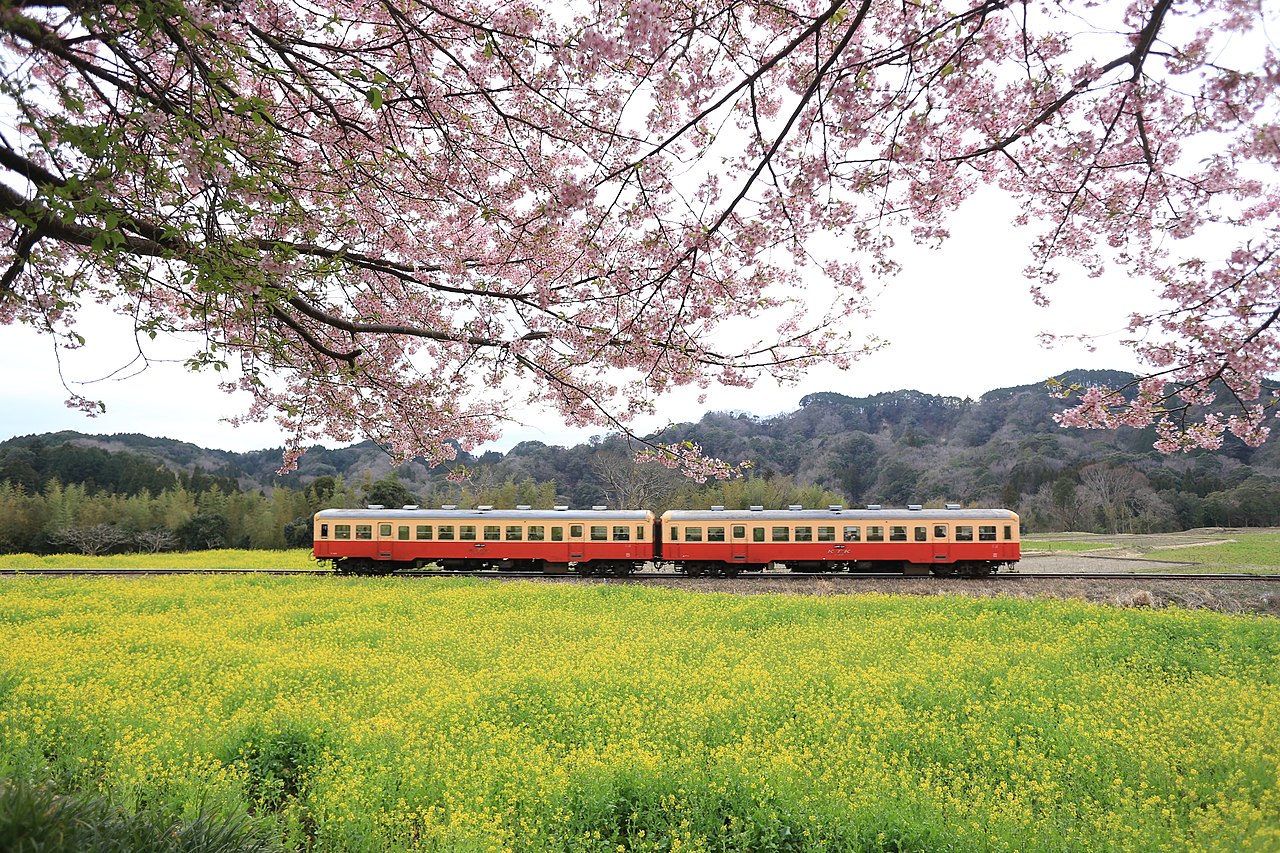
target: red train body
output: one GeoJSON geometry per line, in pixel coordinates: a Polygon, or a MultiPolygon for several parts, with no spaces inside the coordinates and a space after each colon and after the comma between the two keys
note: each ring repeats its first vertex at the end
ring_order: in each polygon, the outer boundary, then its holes
{"type": "Polygon", "coordinates": [[[372,508],[322,510],[314,518],[314,555],[344,573],[375,574],[434,565],[446,570],[496,569],[583,574],[628,574],[651,562],[686,574],[726,576],[778,566],[805,572],[893,572],[911,574],[986,575],[1020,559],[1018,514],[1002,509],[843,509],[734,510],[668,511],[658,520],[647,510],[491,509],[372,508]]]}
{"type": "Polygon", "coordinates": [[[848,510],[841,507],[810,511],[796,507],[780,511],[752,510],[668,511],[661,518],[662,559],[680,563],[687,574],[736,574],[741,571],[758,571],[778,562],[795,571],[854,571],[983,575],[1020,560],[1019,521],[1017,514],[1004,509],[959,509],[926,510],[921,508],[848,510]]]}
{"type": "Polygon", "coordinates": [[[636,565],[656,559],[654,513],[634,510],[535,510],[454,509],[423,510],[413,506],[395,510],[368,508],[321,510],[314,518],[314,557],[332,561],[337,571],[360,574],[377,574],[435,564],[446,570],[507,569],[564,573],[574,564],[580,573],[616,574],[633,572],[636,565]]]}

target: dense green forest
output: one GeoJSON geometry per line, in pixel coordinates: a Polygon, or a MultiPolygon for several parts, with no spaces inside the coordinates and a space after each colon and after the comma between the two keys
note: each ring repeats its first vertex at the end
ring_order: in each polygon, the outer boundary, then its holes
{"type": "MultiPolygon", "coordinates": [[[[1021,513],[1027,531],[1148,532],[1208,526],[1280,526],[1280,443],[1275,438],[1253,449],[1229,436],[1220,450],[1166,457],[1152,450],[1152,431],[1097,432],[1061,429],[1052,418],[1064,405],[1041,384],[992,391],[975,400],[899,391],[858,399],[831,392],[807,396],[797,411],[766,419],[742,413],[716,413],[664,430],[662,441],[697,440],[711,455],[754,463],[746,478],[700,486],[656,465],[635,465],[633,448],[619,436],[601,436],[572,449],[525,442],[506,453],[458,454],[470,477],[462,484],[448,480],[454,466],[427,467],[416,461],[394,469],[381,449],[369,442],[338,449],[312,448],[294,474],[278,477],[279,449],[234,454],[141,435],[91,436],[68,432],[16,438],[0,444],[0,552],[16,552],[158,550],[222,547],[282,548],[307,544],[310,515],[320,508],[369,504],[587,506],[664,508],[710,506],[950,503],[1009,507],[1021,513]]],[[[1066,381],[1124,383],[1127,374],[1076,371],[1066,381]]]]}

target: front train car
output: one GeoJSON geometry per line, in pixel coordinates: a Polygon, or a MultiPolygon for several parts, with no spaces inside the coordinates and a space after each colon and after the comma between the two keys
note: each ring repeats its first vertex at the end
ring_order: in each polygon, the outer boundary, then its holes
{"type": "Polygon", "coordinates": [[[796,572],[841,572],[850,571],[975,576],[986,575],[1020,560],[1019,516],[1006,509],[965,509],[950,504],[944,509],[924,509],[918,505],[896,510],[872,506],[858,511],[834,505],[822,511],[804,508],[731,510],[715,507],[707,511],[672,510],[661,515],[662,558],[689,575],[733,576],[742,571],[760,571],[779,563],[796,572]]]}
{"type": "Polygon", "coordinates": [[[498,510],[485,506],[467,510],[448,505],[439,509],[370,507],[363,509],[327,509],[316,513],[313,522],[313,553],[316,559],[331,561],[336,572],[352,574],[388,574],[397,570],[433,566],[452,571],[500,570],[563,573],[574,569],[583,574],[629,574],[656,556],[654,513],[643,510],[609,510],[601,506],[579,511],[560,506],[550,510],[536,510],[524,505],[513,510],[498,510]]]}

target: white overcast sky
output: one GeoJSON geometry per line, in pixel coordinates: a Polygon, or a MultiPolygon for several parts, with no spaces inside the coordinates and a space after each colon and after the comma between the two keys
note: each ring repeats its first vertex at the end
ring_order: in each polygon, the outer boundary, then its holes
{"type": "MultiPolygon", "coordinates": [[[[796,409],[803,395],[827,390],[857,397],[904,389],[971,398],[993,389],[1038,382],[1074,368],[1138,370],[1132,354],[1120,344],[1129,312],[1154,306],[1151,283],[1131,280],[1118,269],[1097,280],[1069,268],[1050,294],[1054,302],[1048,309],[1034,306],[1021,270],[1027,261],[1026,240],[1008,225],[1012,207],[989,197],[966,204],[952,224],[953,237],[939,251],[907,250],[902,274],[887,282],[875,300],[873,315],[857,328],[888,340],[891,345],[844,371],[821,369],[797,387],[778,388],[763,383],[752,390],[710,388],[705,404],[697,404],[698,391],[681,392],[669,398],[663,417],[640,424],[642,430],[697,419],[706,411],[741,410],[764,417],[796,409]],[[1097,335],[1095,353],[1077,342],[1044,349],[1037,338],[1040,332],[1097,335]]],[[[190,442],[209,448],[243,451],[282,446],[285,437],[270,422],[235,428],[220,419],[245,411],[248,397],[222,393],[216,375],[192,373],[180,365],[189,349],[170,345],[166,353],[177,362],[155,364],[138,376],[73,387],[89,398],[105,400],[108,412],[93,419],[67,408],[52,341],[23,326],[0,326],[0,355],[7,378],[0,395],[0,438],[67,429],[90,433],[138,433],[190,442]]],[[[86,313],[77,328],[90,341],[86,350],[60,353],[63,375],[72,383],[99,380],[129,363],[134,342],[127,328],[102,308],[86,313]]],[[[502,441],[485,449],[507,449],[523,439],[570,446],[604,429],[566,430],[554,415],[532,411],[522,417],[526,425],[507,427],[502,441]]]]}

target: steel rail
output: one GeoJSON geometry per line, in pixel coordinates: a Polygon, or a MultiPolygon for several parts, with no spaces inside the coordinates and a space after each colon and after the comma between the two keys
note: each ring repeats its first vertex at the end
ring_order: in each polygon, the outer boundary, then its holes
{"type": "MultiPolygon", "coordinates": [[[[678,573],[649,571],[622,575],[582,575],[575,573],[553,574],[525,571],[469,571],[410,570],[395,572],[382,577],[419,578],[423,579],[461,577],[499,579],[537,579],[583,581],[671,580],[724,581],[774,581],[795,582],[818,579],[831,580],[915,580],[945,584],[959,581],[1022,580],[1060,580],[1064,579],[1145,581],[1160,580],[1258,582],[1280,582],[1280,574],[1258,573],[1025,572],[1007,571],[978,577],[921,575],[894,573],[749,572],[732,577],[692,576],[678,573]]],[[[355,575],[340,575],[327,569],[147,568],[36,568],[0,568],[0,577],[148,577],[190,575],[237,575],[341,577],[375,577],[355,575]]]]}

